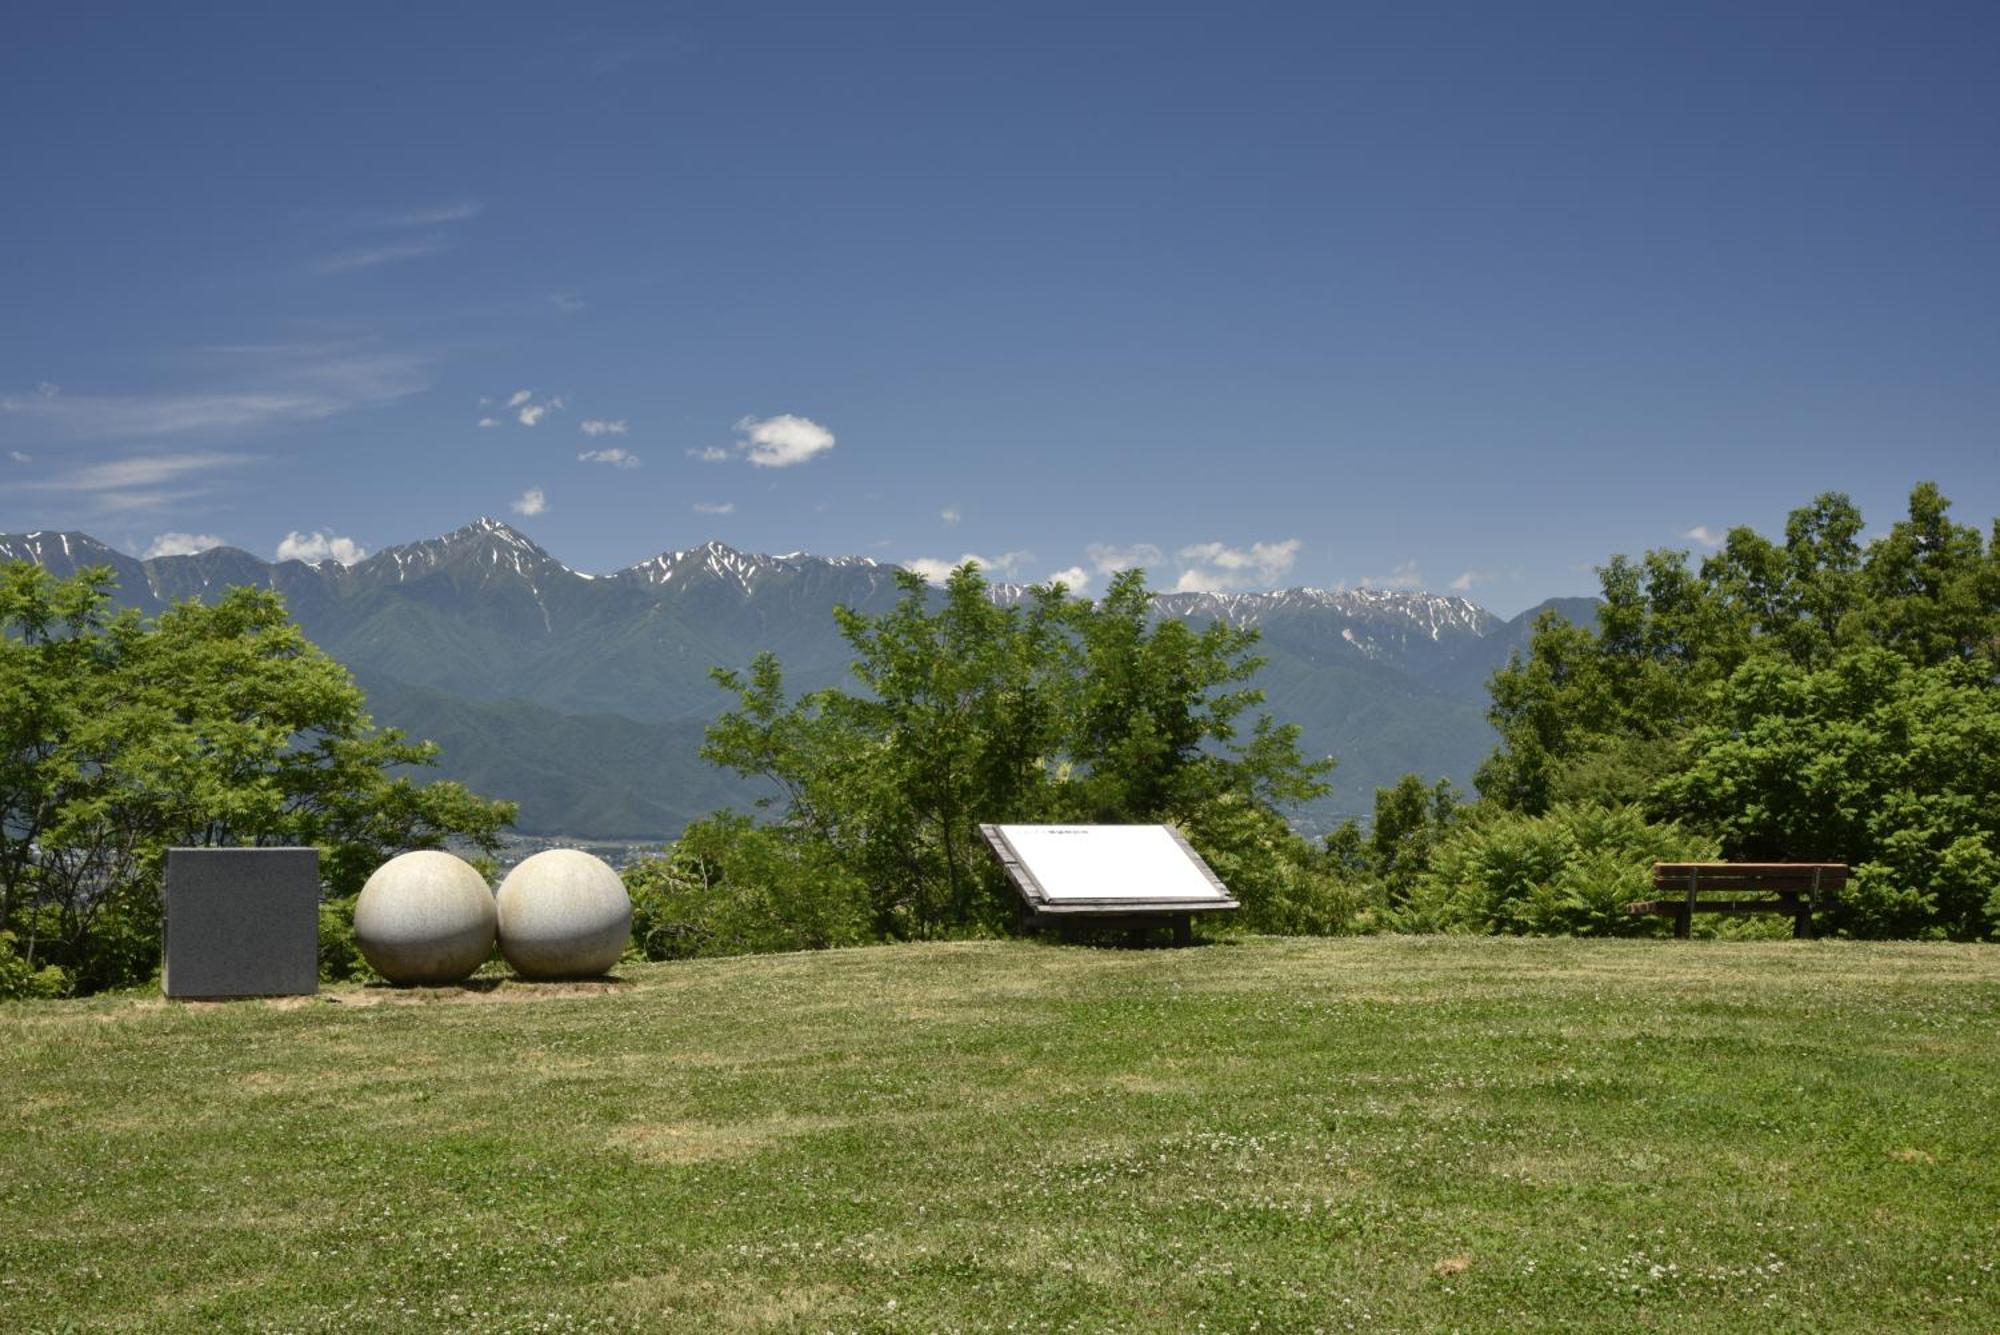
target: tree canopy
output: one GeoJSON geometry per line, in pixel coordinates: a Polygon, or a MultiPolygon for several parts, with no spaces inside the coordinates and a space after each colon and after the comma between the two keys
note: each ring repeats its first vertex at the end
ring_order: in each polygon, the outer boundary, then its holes
{"type": "Polygon", "coordinates": [[[328,896],[352,896],[372,869],[392,853],[456,840],[490,852],[513,815],[512,804],[479,798],[455,783],[419,784],[398,771],[433,763],[437,748],[371,725],[361,692],[344,668],[304,638],[273,591],[235,587],[214,603],[183,602],[152,620],[110,609],[111,572],[93,568],[59,581],[31,563],[0,566],[0,930],[12,938],[0,947],[19,989],[87,991],[142,980],[158,967],[161,857],[168,846],[317,845],[328,896]]]}
{"type": "Polygon", "coordinates": [[[1296,727],[1245,716],[1257,706],[1255,632],[1217,621],[1201,628],[1154,615],[1142,572],[1123,572],[1098,602],[1070,597],[1061,584],[1032,589],[1014,606],[999,603],[974,562],[953,571],[940,594],[906,572],[898,605],[874,618],[843,608],[835,614],[854,655],[857,692],[831,688],[788,700],[778,660],[766,653],[744,674],[718,670],[716,678],[739,702],[710,729],[703,755],[718,765],[771,780],[782,806],[771,836],[810,844],[867,895],[866,915],[878,937],[1002,930],[1012,902],[976,829],[981,822],[1179,820],[1196,829],[1230,827],[1224,812],[1273,813],[1277,804],[1317,796],[1333,761],[1308,762],[1298,751],[1296,727]]]}
{"type": "Polygon", "coordinates": [[[1782,543],[1740,527],[1697,566],[1684,551],[1654,550],[1638,561],[1616,556],[1600,571],[1604,599],[1594,629],[1551,615],[1538,624],[1529,651],[1494,676],[1491,715],[1501,743],[1477,777],[1482,797],[1497,808],[1535,817],[1572,803],[1627,804],[1717,838],[1723,857],[1754,860],[1838,860],[1856,865],[1858,877],[1835,914],[1839,926],[1855,933],[1985,936],[2000,928],[2000,520],[1990,536],[1950,520],[1948,500],[1928,482],[1912,491],[1906,516],[1865,546],[1863,517],[1847,497],[1829,492],[1790,514],[1782,543]]]}

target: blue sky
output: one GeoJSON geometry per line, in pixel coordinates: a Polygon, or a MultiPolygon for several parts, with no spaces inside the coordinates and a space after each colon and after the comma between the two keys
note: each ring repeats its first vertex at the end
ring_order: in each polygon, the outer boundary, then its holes
{"type": "Polygon", "coordinates": [[[581,570],[607,570],[715,536],[740,548],[947,561],[974,552],[1028,579],[1146,559],[1159,585],[1455,587],[1502,613],[1595,586],[1589,568],[1611,552],[1700,543],[1735,522],[1770,529],[1817,491],[1845,489],[1884,527],[1915,480],[1936,479],[1972,523],[2000,513],[2000,10],[1990,5],[953,6],[119,6],[15,0],[0,71],[0,529],[79,527],[136,552],[219,538],[252,551],[354,554],[498,514],[581,570]]]}

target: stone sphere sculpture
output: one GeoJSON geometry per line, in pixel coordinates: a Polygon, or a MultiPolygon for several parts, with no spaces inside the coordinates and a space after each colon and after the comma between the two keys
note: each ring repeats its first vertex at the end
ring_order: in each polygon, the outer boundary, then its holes
{"type": "Polygon", "coordinates": [[[376,869],[365,884],[354,908],[355,941],[367,962],[386,979],[399,985],[456,983],[466,978],[490,956],[496,936],[497,913],[491,889],[478,871],[460,858],[441,851],[416,851],[397,856],[376,869]]]}
{"type": "Polygon", "coordinates": [[[507,961],[522,977],[540,979],[593,977],[608,972],[623,954],[630,937],[632,905],[621,879],[605,861],[579,850],[555,849],[532,855],[513,869],[502,883],[497,896],[500,948],[507,961]]]}

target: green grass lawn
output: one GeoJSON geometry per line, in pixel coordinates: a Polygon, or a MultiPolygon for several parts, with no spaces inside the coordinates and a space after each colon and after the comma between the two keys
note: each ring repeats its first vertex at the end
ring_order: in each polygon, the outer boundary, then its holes
{"type": "Polygon", "coordinates": [[[917,946],[627,968],[619,985],[336,991],[312,1001],[169,1005],[148,996],[0,1008],[0,1327],[565,1330],[614,1328],[993,1329],[1873,1328],[2000,1328],[2000,949],[1937,945],[1377,938],[1127,952],[1005,943],[917,946]]]}

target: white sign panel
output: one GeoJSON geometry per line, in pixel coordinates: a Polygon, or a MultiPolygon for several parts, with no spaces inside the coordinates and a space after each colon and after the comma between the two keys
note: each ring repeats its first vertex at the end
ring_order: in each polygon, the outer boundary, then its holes
{"type": "Polygon", "coordinates": [[[1193,853],[1163,825],[1003,825],[996,828],[1040,890],[1043,901],[1051,905],[1096,901],[1207,904],[1229,904],[1230,897],[1193,853]]]}

